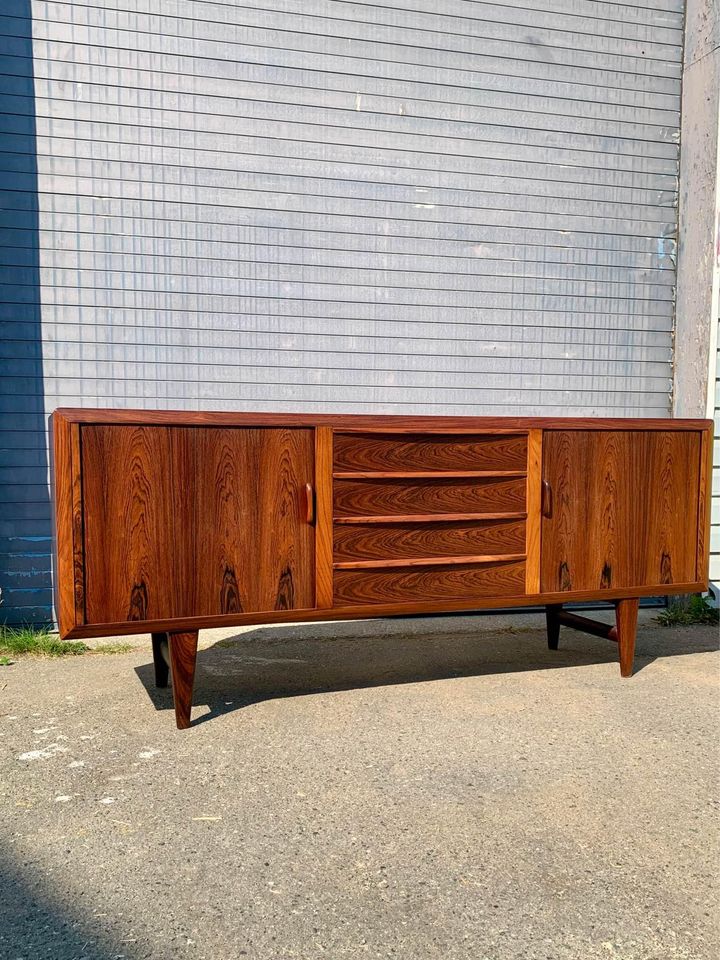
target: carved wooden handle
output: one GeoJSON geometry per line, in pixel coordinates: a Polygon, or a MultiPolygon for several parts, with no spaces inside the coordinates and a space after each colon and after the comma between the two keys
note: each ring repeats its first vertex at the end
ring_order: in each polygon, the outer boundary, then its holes
{"type": "Polygon", "coordinates": [[[313,487],[311,483],[305,483],[305,490],[306,516],[306,522],[309,524],[313,524],[315,520],[315,496],[313,487]]]}
{"type": "Polygon", "coordinates": [[[552,489],[549,482],[546,480],[542,480],[541,512],[544,517],[548,518],[552,518],[552,489]]]}

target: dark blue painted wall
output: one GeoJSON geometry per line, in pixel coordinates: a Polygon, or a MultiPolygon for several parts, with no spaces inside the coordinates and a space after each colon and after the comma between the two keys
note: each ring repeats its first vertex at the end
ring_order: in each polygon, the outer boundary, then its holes
{"type": "Polygon", "coordinates": [[[48,621],[51,617],[51,513],[48,484],[47,430],[44,410],[40,305],[37,169],[31,10],[30,0],[9,0],[5,12],[13,16],[13,36],[0,31],[0,162],[3,172],[0,178],[0,423],[0,586],[2,593],[0,621],[15,623],[48,621]]]}

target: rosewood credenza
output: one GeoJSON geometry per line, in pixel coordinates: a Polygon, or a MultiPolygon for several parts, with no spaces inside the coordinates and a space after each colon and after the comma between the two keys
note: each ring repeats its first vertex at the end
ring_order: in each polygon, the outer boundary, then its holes
{"type": "Polygon", "coordinates": [[[56,608],[62,638],[151,632],[157,684],[166,686],[171,666],[177,727],[189,727],[198,629],[217,626],[358,618],[542,604],[546,608],[549,645],[556,649],[561,623],[617,641],[622,676],[631,675],[639,596],[699,592],[707,586],[712,421],[200,413],[157,411],[58,409],[52,416],[57,539],[56,608]],[[564,602],[599,599],[616,603],[616,627],[562,610],[564,602]]]}

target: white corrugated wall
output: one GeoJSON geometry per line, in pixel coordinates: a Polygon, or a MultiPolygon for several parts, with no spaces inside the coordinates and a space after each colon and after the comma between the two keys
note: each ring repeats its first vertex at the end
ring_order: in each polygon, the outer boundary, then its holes
{"type": "Polygon", "coordinates": [[[49,510],[43,416],[58,404],[231,409],[456,413],[667,415],[670,401],[683,0],[610,3],[603,0],[399,0],[363,3],[322,0],[74,0],[4,0],[1,21],[4,30],[0,258],[9,286],[3,309],[4,357],[12,364],[2,385],[3,445],[14,461],[3,474],[0,577],[13,618],[30,618],[49,608],[49,510]]]}
{"type": "Polygon", "coordinates": [[[710,577],[716,601],[720,601],[720,320],[719,318],[716,357],[714,391],[714,444],[713,463],[711,528],[710,545],[710,577]]]}

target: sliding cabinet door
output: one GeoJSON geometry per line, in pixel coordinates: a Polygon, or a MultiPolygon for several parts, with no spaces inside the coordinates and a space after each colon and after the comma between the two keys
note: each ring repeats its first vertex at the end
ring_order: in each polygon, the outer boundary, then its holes
{"type": "Polygon", "coordinates": [[[85,590],[85,619],[87,623],[107,623],[166,618],[179,615],[181,586],[176,575],[177,553],[175,542],[176,528],[186,526],[190,520],[189,504],[176,503],[173,474],[174,445],[172,428],[157,426],[93,425],[81,427],[81,444],[85,590]]]}
{"type": "Polygon", "coordinates": [[[695,582],[696,576],[701,433],[688,431],[546,431],[543,442],[543,478],[548,487],[546,502],[552,506],[542,521],[541,564],[541,591],[586,591],[695,582]]]}
{"type": "Polygon", "coordinates": [[[314,528],[309,521],[306,485],[314,482],[314,433],[313,429],[257,428],[193,428],[179,430],[178,449],[182,450],[180,474],[186,497],[192,502],[192,520],[185,533],[186,543],[182,551],[188,559],[187,594],[183,602],[184,614],[200,616],[309,608],[314,607],[314,528]]]}
{"type": "Polygon", "coordinates": [[[129,425],[87,425],[81,432],[86,623],[113,623],[310,608],[314,607],[314,530],[306,486],[314,481],[314,433],[313,429],[133,426],[129,425]]]}

